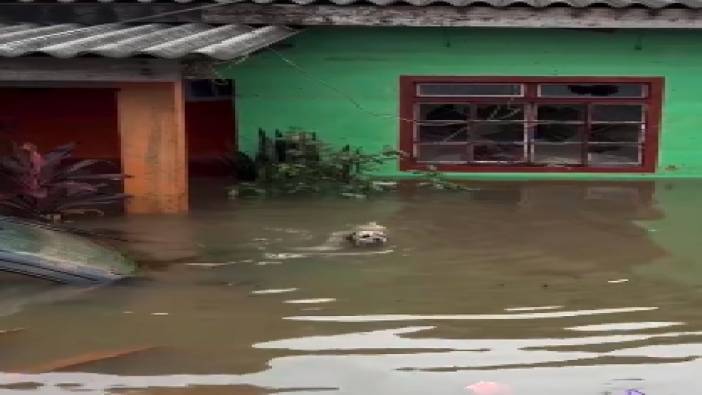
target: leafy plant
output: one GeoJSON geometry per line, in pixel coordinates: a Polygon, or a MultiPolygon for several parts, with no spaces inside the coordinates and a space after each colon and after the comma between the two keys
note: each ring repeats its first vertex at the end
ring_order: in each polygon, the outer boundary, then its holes
{"type": "Polygon", "coordinates": [[[271,140],[261,131],[259,135],[259,152],[256,159],[256,164],[258,177],[255,183],[243,183],[230,190],[230,196],[277,195],[315,193],[331,193],[353,198],[363,198],[370,193],[387,189],[390,183],[378,183],[368,175],[379,166],[397,156],[397,152],[386,151],[379,153],[364,153],[359,149],[352,149],[348,146],[340,149],[333,148],[316,139],[314,134],[297,131],[284,134],[277,131],[275,141],[271,140]]]}
{"type": "Polygon", "coordinates": [[[95,207],[114,204],[125,199],[127,194],[108,192],[104,189],[110,185],[104,181],[118,181],[124,178],[124,174],[99,174],[92,171],[93,167],[103,161],[97,160],[84,160],[73,163],[67,163],[75,147],[74,144],[64,145],[42,155],[34,144],[26,143],[19,145],[13,143],[10,154],[0,156],[0,207],[17,216],[49,222],[58,222],[70,214],[103,213],[95,207]]]}
{"type": "Polygon", "coordinates": [[[348,147],[340,149],[335,149],[318,142],[318,158],[307,158],[289,163],[277,163],[272,166],[272,175],[270,179],[270,185],[280,187],[288,193],[309,192],[322,192],[329,191],[341,193],[347,195],[363,195],[382,190],[368,174],[388,160],[393,158],[395,154],[387,152],[368,154],[362,153],[360,149],[353,150],[348,147]]]}
{"type": "MultiPolygon", "coordinates": [[[[402,152],[388,149],[378,153],[365,153],[359,148],[344,147],[340,149],[336,149],[318,140],[315,134],[302,131],[292,131],[287,133],[275,132],[275,139],[269,138],[264,131],[259,130],[259,147],[255,162],[257,178],[255,182],[241,183],[230,190],[229,197],[311,193],[333,193],[349,198],[362,199],[375,192],[380,192],[393,188],[397,183],[377,180],[370,175],[384,163],[408,155],[402,152]]],[[[428,166],[426,170],[413,172],[423,180],[417,186],[438,190],[466,191],[471,189],[449,180],[433,166],[428,166]]]]}
{"type": "Polygon", "coordinates": [[[413,173],[417,175],[423,180],[417,185],[421,187],[427,187],[431,189],[437,190],[460,191],[469,191],[471,188],[449,180],[440,172],[438,170],[435,166],[429,165],[426,170],[416,171],[413,173]]]}

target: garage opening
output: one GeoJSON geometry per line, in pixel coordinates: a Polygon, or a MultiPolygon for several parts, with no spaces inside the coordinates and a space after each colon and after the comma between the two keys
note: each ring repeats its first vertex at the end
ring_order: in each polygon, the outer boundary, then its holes
{"type": "MultiPolygon", "coordinates": [[[[21,143],[28,142],[36,145],[42,153],[63,145],[73,142],[76,146],[72,160],[97,159],[105,162],[98,169],[113,172],[122,168],[122,156],[118,104],[118,87],[73,87],[66,83],[62,85],[42,86],[16,86],[0,88],[0,154],[9,150],[12,142],[21,143]]],[[[233,87],[231,81],[199,80],[189,80],[183,82],[183,93],[186,141],[189,173],[191,180],[203,177],[226,177],[231,175],[231,168],[228,160],[236,150],[236,126],[233,99],[233,87]]]]}

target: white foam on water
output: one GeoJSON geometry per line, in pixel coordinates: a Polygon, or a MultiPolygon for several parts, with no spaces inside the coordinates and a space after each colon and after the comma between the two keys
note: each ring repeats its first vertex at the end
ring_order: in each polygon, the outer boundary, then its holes
{"type": "Polygon", "coordinates": [[[373,250],[369,251],[349,252],[340,252],[322,253],[318,255],[325,256],[358,256],[379,255],[383,255],[392,253],[396,250],[392,249],[388,249],[386,250],[381,250],[377,251],[373,250]]]}
{"type": "Polygon", "coordinates": [[[519,307],[505,308],[504,311],[512,312],[529,311],[538,311],[555,310],[563,308],[564,307],[559,305],[557,306],[547,306],[519,307]]]}
{"type": "Polygon", "coordinates": [[[293,292],[298,290],[298,288],[286,288],[282,289],[270,289],[256,290],[251,292],[251,294],[258,295],[277,294],[293,292]]]}
{"type": "Polygon", "coordinates": [[[186,266],[197,267],[204,267],[208,268],[224,266],[232,265],[238,263],[237,262],[230,262],[201,262],[185,263],[186,266]]]}
{"type": "Polygon", "coordinates": [[[303,299],[287,300],[283,303],[294,304],[309,304],[324,303],[328,303],[336,301],[336,299],[334,298],[313,298],[311,299],[303,299]]]}
{"type": "Polygon", "coordinates": [[[684,325],[684,322],[634,322],[630,323],[618,323],[598,324],[569,327],[563,329],[574,331],[631,331],[647,329],[651,329],[664,328],[674,326],[684,325]]]}
{"type": "Polygon", "coordinates": [[[466,314],[444,315],[414,315],[408,314],[404,315],[398,314],[376,315],[338,316],[295,316],[285,317],[282,319],[301,321],[336,322],[378,322],[401,321],[440,320],[513,320],[558,318],[607,314],[613,314],[657,310],[659,307],[628,307],[626,308],[619,308],[549,312],[541,312],[518,314],[466,314]]]}
{"type": "Polygon", "coordinates": [[[275,265],[279,265],[283,263],[280,261],[260,261],[255,264],[258,266],[264,266],[275,265]]]}
{"type": "Polygon", "coordinates": [[[327,247],[322,246],[318,247],[305,248],[306,253],[267,253],[263,255],[267,259],[283,260],[313,257],[326,257],[349,256],[360,256],[383,255],[395,252],[395,249],[379,250],[368,250],[349,252],[340,252],[333,248],[327,249],[327,247]]]}
{"type": "Polygon", "coordinates": [[[267,259],[276,260],[297,259],[306,257],[306,255],[305,254],[293,253],[267,253],[263,255],[267,259]]]}

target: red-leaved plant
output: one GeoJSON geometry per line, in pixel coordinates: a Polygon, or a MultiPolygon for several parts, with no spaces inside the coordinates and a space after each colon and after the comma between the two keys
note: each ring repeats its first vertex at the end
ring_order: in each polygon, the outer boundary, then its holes
{"type": "Polygon", "coordinates": [[[104,191],[110,184],[105,181],[119,181],[126,177],[122,174],[103,174],[92,172],[93,167],[103,161],[97,160],[83,160],[73,163],[66,163],[75,148],[74,144],[64,145],[42,155],[33,144],[25,143],[20,145],[12,144],[11,153],[0,156],[0,208],[17,216],[51,222],[56,222],[71,214],[83,214],[88,212],[103,213],[95,207],[119,203],[129,196],[124,194],[104,191]]]}

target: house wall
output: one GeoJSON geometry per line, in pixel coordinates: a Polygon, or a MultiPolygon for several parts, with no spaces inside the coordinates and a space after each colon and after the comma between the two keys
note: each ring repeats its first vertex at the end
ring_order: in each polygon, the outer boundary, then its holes
{"type": "MultiPolygon", "coordinates": [[[[241,63],[222,66],[220,73],[236,80],[239,144],[244,151],[254,153],[256,148],[256,131],[260,128],[267,130],[297,128],[316,132],[324,141],[337,145],[361,146],[367,151],[378,151],[387,146],[397,148],[399,133],[399,76],[404,75],[508,76],[662,76],[666,80],[659,158],[656,174],[585,174],[581,173],[517,174],[458,173],[456,177],[487,178],[613,178],[702,177],[702,67],[702,42],[695,31],[659,31],[623,30],[612,32],[573,30],[435,28],[350,28],[311,28],[288,40],[289,47],[260,53],[241,63]]],[[[399,171],[397,163],[388,163],[377,175],[396,177],[408,174],[399,171]]]]}

